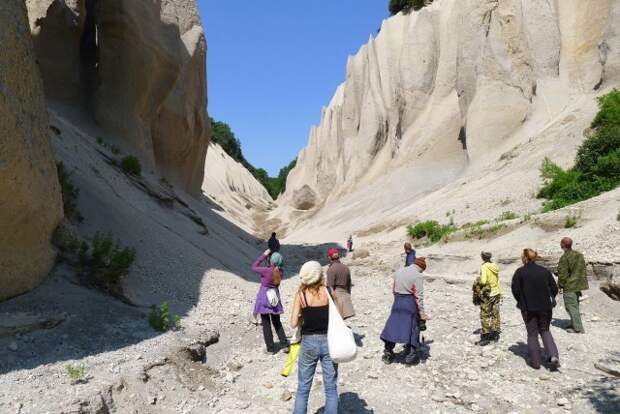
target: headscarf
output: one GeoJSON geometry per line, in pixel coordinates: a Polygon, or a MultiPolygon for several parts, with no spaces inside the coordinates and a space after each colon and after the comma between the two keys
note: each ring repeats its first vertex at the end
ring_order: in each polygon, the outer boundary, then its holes
{"type": "Polygon", "coordinates": [[[283,257],[280,253],[276,252],[275,252],[271,254],[270,261],[271,265],[278,267],[282,267],[283,263],[283,257]]]}

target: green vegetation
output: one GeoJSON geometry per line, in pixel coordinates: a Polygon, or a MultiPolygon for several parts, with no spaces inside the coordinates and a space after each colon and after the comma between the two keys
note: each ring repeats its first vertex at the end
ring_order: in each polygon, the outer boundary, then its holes
{"type": "Polygon", "coordinates": [[[86,242],[82,242],[79,251],[79,267],[82,274],[89,277],[89,281],[97,286],[107,290],[116,289],[119,285],[123,277],[127,275],[131,266],[135,259],[135,249],[127,247],[123,248],[117,243],[113,242],[111,235],[97,232],[94,237],[91,248],[86,242]]]}
{"type": "Polygon", "coordinates": [[[87,371],[85,366],[83,365],[75,366],[71,365],[67,365],[66,368],[67,373],[73,382],[80,382],[85,380],[87,371]]]}
{"type": "Polygon", "coordinates": [[[564,227],[567,228],[572,228],[576,226],[578,218],[575,216],[571,214],[569,214],[566,218],[564,227]]]}
{"type": "Polygon", "coordinates": [[[241,144],[228,124],[210,118],[212,133],[212,141],[220,145],[229,156],[243,165],[265,188],[273,199],[276,199],[281,193],[285,191],[286,181],[289,172],[293,169],[296,164],[296,159],[292,161],[286,166],[281,169],[277,177],[270,177],[264,169],[260,168],[256,168],[247,161],[244,156],[241,148],[241,144]]]}
{"type": "Polygon", "coordinates": [[[616,217],[617,221],[619,221],[620,223],[620,210],[619,210],[616,217]]]}
{"type": "Polygon", "coordinates": [[[123,157],[121,161],[121,167],[124,172],[131,175],[140,176],[142,169],[141,164],[138,158],[132,155],[128,155],[123,157]]]}
{"type": "Polygon", "coordinates": [[[173,329],[177,328],[179,325],[180,317],[177,315],[170,315],[169,305],[166,301],[158,307],[154,305],[151,306],[151,311],[148,318],[149,325],[155,330],[159,332],[164,332],[173,329]]]}
{"type": "Polygon", "coordinates": [[[115,155],[116,155],[120,154],[120,150],[117,146],[106,143],[101,137],[97,137],[96,140],[98,144],[108,149],[115,155]]]}
{"type": "Polygon", "coordinates": [[[64,213],[69,220],[82,221],[83,219],[77,207],[77,201],[79,194],[79,190],[73,183],[71,179],[72,172],[67,172],[66,168],[63,162],[61,161],[56,163],[58,177],[61,188],[61,192],[62,196],[64,213]]]}
{"type": "Polygon", "coordinates": [[[395,15],[401,11],[408,13],[412,9],[416,11],[431,3],[434,0],[390,0],[388,8],[391,15],[395,15]]]}
{"type": "Polygon", "coordinates": [[[515,219],[519,217],[517,214],[511,211],[504,211],[506,212],[502,212],[496,221],[505,221],[515,219]]]}
{"type": "Polygon", "coordinates": [[[435,243],[445,238],[458,229],[453,224],[441,225],[436,221],[432,220],[418,223],[414,226],[410,224],[407,228],[408,235],[415,239],[420,239],[427,238],[431,243],[435,243]]]}
{"type": "Polygon", "coordinates": [[[566,171],[545,157],[541,169],[541,174],[544,180],[544,185],[538,194],[539,198],[547,199],[542,206],[544,212],[561,208],[596,196],[602,193],[613,189],[620,185],[620,91],[615,89],[611,92],[599,98],[599,111],[592,123],[593,134],[587,138],[578,150],[574,167],[566,171]]]}
{"type": "Polygon", "coordinates": [[[486,220],[482,220],[467,227],[464,227],[465,232],[464,235],[465,239],[483,239],[492,236],[496,235],[498,232],[507,227],[506,225],[501,223],[497,223],[489,227],[483,227],[490,222],[486,220]]]}

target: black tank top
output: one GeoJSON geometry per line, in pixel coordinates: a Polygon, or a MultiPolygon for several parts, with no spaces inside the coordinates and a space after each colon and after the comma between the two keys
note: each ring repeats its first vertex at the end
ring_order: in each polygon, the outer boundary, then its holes
{"type": "MultiPolygon", "coordinates": [[[[307,306],[302,308],[303,323],[301,331],[302,331],[302,335],[315,335],[319,334],[323,335],[327,333],[329,317],[329,304],[322,306],[307,306]]],[[[304,291],[304,301],[306,306],[308,302],[304,291]]]]}

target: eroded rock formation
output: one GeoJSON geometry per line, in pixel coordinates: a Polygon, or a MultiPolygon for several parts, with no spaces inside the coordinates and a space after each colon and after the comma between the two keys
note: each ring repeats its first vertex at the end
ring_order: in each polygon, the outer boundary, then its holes
{"type": "Polygon", "coordinates": [[[58,181],[49,141],[49,127],[42,82],[35,61],[35,56],[31,38],[28,34],[28,21],[26,8],[22,0],[5,0],[0,5],[0,42],[2,49],[0,56],[0,300],[20,294],[38,285],[48,273],[54,263],[55,255],[50,242],[54,230],[62,217],[62,205],[58,181]]]}
{"type": "Polygon", "coordinates": [[[311,130],[308,145],[300,153],[296,167],[289,175],[286,194],[281,199],[282,204],[298,209],[307,208],[311,204],[299,202],[300,195],[315,194],[312,206],[324,206],[358,190],[404,166],[415,166],[425,171],[411,176],[420,177],[417,182],[405,181],[402,188],[389,192],[378,189],[374,194],[391,197],[407,188],[427,190],[452,181],[465,169],[488,163],[488,154],[502,147],[528,119],[549,119],[561,112],[563,100],[570,95],[589,94],[614,84],[620,78],[620,2],[605,0],[540,1],[536,0],[440,0],[418,12],[397,15],[384,22],[376,38],[372,38],[348,61],[346,80],[337,90],[330,104],[323,110],[320,124],[311,130]]]}
{"type": "Polygon", "coordinates": [[[48,98],[83,106],[119,146],[139,156],[146,168],[159,172],[171,182],[193,193],[199,193],[202,182],[204,162],[209,139],[208,119],[206,109],[206,43],[195,0],[167,0],[149,1],[115,0],[27,0],[31,28],[48,98]]]}

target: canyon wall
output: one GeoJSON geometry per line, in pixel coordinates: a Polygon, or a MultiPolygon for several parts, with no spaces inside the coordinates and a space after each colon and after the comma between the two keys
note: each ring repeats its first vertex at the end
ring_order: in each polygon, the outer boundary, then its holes
{"type": "Polygon", "coordinates": [[[52,234],[63,215],[60,190],[49,140],[49,127],[42,82],[35,61],[35,55],[31,38],[28,34],[28,22],[26,9],[22,0],[5,0],[0,5],[0,42],[2,49],[0,56],[0,301],[32,289],[42,281],[54,264],[55,254],[51,245],[52,234]]]}
{"type": "Polygon", "coordinates": [[[379,34],[348,59],[346,79],[322,113],[320,124],[310,130],[308,145],[300,152],[296,168],[291,171],[279,213],[303,225],[308,217],[347,197],[360,201],[350,194],[365,191],[380,179],[386,180],[365,202],[381,197],[386,208],[394,198],[406,203],[401,193],[422,194],[454,181],[464,174],[497,160],[496,152],[508,150],[521,141],[512,139],[517,135],[528,138],[542,130],[542,125],[556,116],[573,100],[594,94],[617,83],[620,75],[620,2],[607,0],[542,1],[538,0],[439,0],[417,12],[396,15],[384,21],[379,34]]]}
{"type": "Polygon", "coordinates": [[[27,0],[31,29],[48,99],[78,107],[88,113],[106,133],[105,139],[140,158],[147,169],[162,175],[170,182],[194,194],[199,194],[204,170],[204,162],[209,140],[209,127],[206,109],[206,43],[195,0],[168,0],[146,1],[119,0],[27,0]]]}

